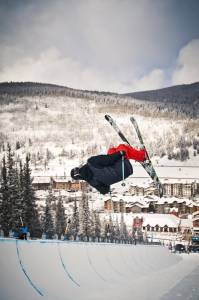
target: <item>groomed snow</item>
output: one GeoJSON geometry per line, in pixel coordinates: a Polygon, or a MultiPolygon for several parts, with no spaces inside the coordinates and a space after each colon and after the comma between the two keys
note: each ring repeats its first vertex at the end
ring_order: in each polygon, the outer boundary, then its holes
{"type": "MultiPolygon", "coordinates": [[[[107,244],[72,242],[46,241],[39,240],[31,241],[17,241],[13,239],[1,239],[0,242],[0,296],[0,300],[36,300],[40,299],[57,300],[70,300],[74,299],[81,300],[106,300],[110,299],[119,300],[130,300],[134,299],[149,300],[159,300],[166,294],[168,300],[174,300],[168,297],[170,291],[180,282],[195,270],[199,265],[198,254],[184,254],[182,255],[170,253],[167,248],[161,246],[127,245],[107,244]]],[[[196,288],[191,291],[193,297],[198,290],[196,283],[196,288]]],[[[182,297],[180,299],[186,299],[182,297]]]]}

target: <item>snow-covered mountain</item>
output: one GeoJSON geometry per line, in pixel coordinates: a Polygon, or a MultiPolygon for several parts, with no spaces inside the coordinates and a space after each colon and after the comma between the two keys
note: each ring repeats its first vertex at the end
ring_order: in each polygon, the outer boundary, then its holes
{"type": "Polygon", "coordinates": [[[129,93],[125,94],[125,95],[138,99],[156,102],[173,102],[181,104],[183,103],[186,104],[199,104],[199,82],[196,82],[196,83],[180,85],[155,90],[139,92],[129,93]]]}
{"type": "MultiPolygon", "coordinates": [[[[121,142],[117,135],[104,119],[104,114],[110,114],[117,120],[118,124],[131,141],[132,145],[139,146],[137,137],[129,120],[130,115],[135,115],[142,132],[147,147],[152,157],[161,157],[165,155],[172,159],[186,160],[191,155],[197,156],[199,152],[199,128],[198,120],[193,113],[198,114],[194,107],[198,100],[198,95],[195,91],[199,85],[199,83],[187,86],[192,100],[188,107],[185,102],[177,105],[167,102],[160,97],[160,102],[148,101],[146,92],[144,97],[147,101],[134,98],[135,94],[131,97],[112,93],[89,91],[82,91],[60,86],[37,83],[27,82],[23,83],[0,83],[0,155],[4,153],[6,143],[9,142],[16,151],[16,156],[20,157],[30,151],[32,164],[37,168],[41,167],[47,169],[52,161],[61,166],[67,161],[75,160],[79,163],[83,162],[88,156],[106,152],[107,148],[121,142]]],[[[184,86],[165,88],[165,96],[173,94],[173,98],[183,96],[184,86]],[[176,97],[176,88],[179,92],[176,97]]],[[[177,103],[179,98],[175,98],[177,103]]]]}
{"type": "Polygon", "coordinates": [[[126,96],[130,98],[155,102],[177,103],[182,104],[199,104],[199,81],[191,84],[186,84],[174,86],[169,87],[155,90],[136,92],[128,93],[124,94],[120,94],[109,92],[104,92],[81,90],[75,89],[64,86],[49,84],[38,83],[30,82],[2,82],[0,85],[0,95],[2,96],[6,94],[12,95],[29,96],[36,96],[40,95],[45,96],[45,95],[52,96],[72,96],[76,97],[81,95],[82,98],[92,98],[97,95],[102,96],[113,96],[123,98],[126,96]]]}

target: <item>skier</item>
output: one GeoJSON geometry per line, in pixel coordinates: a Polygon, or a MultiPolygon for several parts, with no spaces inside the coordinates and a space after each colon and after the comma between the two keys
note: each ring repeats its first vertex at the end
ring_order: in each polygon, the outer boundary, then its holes
{"type": "Polygon", "coordinates": [[[25,240],[23,239],[27,240],[28,227],[24,225],[22,225],[20,229],[19,238],[20,239],[22,239],[25,240]]]}
{"type": "Polygon", "coordinates": [[[110,185],[123,180],[128,177],[133,173],[133,169],[131,163],[128,161],[131,159],[138,161],[143,161],[147,159],[146,152],[144,149],[139,150],[132,147],[124,144],[120,144],[119,146],[115,147],[109,149],[107,155],[100,155],[89,158],[86,164],[82,166],[71,169],[71,177],[75,180],[83,180],[87,181],[90,185],[98,190],[101,194],[105,194],[110,192],[110,185]]]}

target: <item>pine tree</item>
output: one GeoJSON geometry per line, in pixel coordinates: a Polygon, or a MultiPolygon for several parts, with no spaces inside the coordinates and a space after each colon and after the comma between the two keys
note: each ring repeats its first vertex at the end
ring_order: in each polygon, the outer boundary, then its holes
{"type": "Polygon", "coordinates": [[[10,193],[12,204],[12,229],[17,232],[18,232],[22,224],[21,223],[22,214],[23,206],[23,202],[21,196],[19,185],[19,176],[17,168],[15,168],[14,170],[13,168],[12,180],[12,184],[10,187],[10,193]]]}
{"type": "Polygon", "coordinates": [[[99,242],[100,239],[101,233],[101,224],[99,214],[100,213],[94,212],[94,216],[93,214],[94,220],[94,228],[95,236],[99,242]]]}
{"type": "Polygon", "coordinates": [[[22,163],[20,160],[19,169],[19,189],[22,195],[23,191],[24,185],[24,175],[23,170],[24,172],[22,163]]]}
{"type": "Polygon", "coordinates": [[[36,199],[32,184],[31,172],[29,164],[30,162],[30,158],[27,154],[26,159],[26,160],[23,171],[23,197],[24,205],[23,220],[26,226],[28,226],[29,231],[31,237],[39,237],[41,234],[41,230],[38,213],[36,203],[36,199]]]}
{"type": "Polygon", "coordinates": [[[18,140],[16,143],[16,150],[20,149],[21,147],[20,142],[18,140]]]}
{"type": "Polygon", "coordinates": [[[120,238],[122,241],[123,242],[125,238],[125,231],[124,233],[125,229],[124,216],[124,207],[122,204],[122,210],[121,214],[120,227],[119,229],[120,233],[120,238]]]}
{"type": "Polygon", "coordinates": [[[1,226],[5,236],[7,237],[11,228],[11,218],[12,214],[11,207],[9,200],[8,182],[7,179],[7,172],[5,156],[3,157],[2,166],[1,187],[0,189],[1,199],[1,226]]]}
{"type": "Polygon", "coordinates": [[[126,224],[124,221],[123,230],[124,241],[127,242],[129,241],[129,235],[126,224]]]}
{"type": "Polygon", "coordinates": [[[119,226],[118,217],[116,217],[115,230],[115,237],[118,242],[120,242],[121,236],[120,227],[119,226]]]}
{"type": "Polygon", "coordinates": [[[50,152],[50,151],[47,147],[46,152],[46,160],[48,164],[49,160],[53,159],[54,158],[54,154],[53,156],[52,152],[50,152]]]}
{"type": "Polygon", "coordinates": [[[25,202],[24,191],[25,181],[24,170],[22,162],[20,160],[19,167],[19,177],[18,181],[19,187],[19,192],[21,200],[21,221],[25,220],[26,203],[25,202]]]}
{"type": "Polygon", "coordinates": [[[91,227],[92,223],[91,220],[91,216],[89,208],[89,201],[88,194],[86,194],[85,197],[84,206],[85,222],[85,234],[87,238],[87,240],[89,240],[89,236],[91,236],[91,227]]]}
{"type": "Polygon", "coordinates": [[[107,223],[105,219],[105,217],[101,223],[101,233],[100,231],[101,240],[104,242],[107,237],[107,223]]]}
{"type": "Polygon", "coordinates": [[[53,219],[52,210],[52,206],[54,198],[51,190],[50,190],[48,195],[46,199],[45,213],[44,216],[44,224],[43,228],[45,233],[47,236],[47,238],[52,239],[54,234],[55,234],[54,224],[53,219]]]}
{"type": "Polygon", "coordinates": [[[82,199],[79,202],[79,226],[78,237],[79,235],[80,239],[83,239],[85,235],[84,220],[85,219],[84,212],[84,199],[82,195],[82,199]]]}
{"type": "Polygon", "coordinates": [[[115,238],[115,229],[113,223],[112,217],[110,213],[109,219],[108,226],[109,224],[108,228],[110,241],[113,242],[115,238]]]}
{"type": "Polygon", "coordinates": [[[95,214],[93,210],[92,211],[90,214],[90,231],[89,233],[92,240],[93,241],[95,241],[96,234],[95,229],[96,229],[95,218],[95,214]]]}
{"type": "Polygon", "coordinates": [[[60,239],[62,234],[66,233],[65,232],[66,226],[66,220],[65,209],[63,205],[63,201],[62,201],[61,197],[59,197],[58,202],[56,208],[56,221],[55,219],[56,234],[58,235],[58,239],[60,239]]]}
{"type": "Polygon", "coordinates": [[[91,224],[89,208],[88,201],[88,197],[86,193],[84,192],[83,191],[81,202],[80,200],[79,211],[79,225],[80,223],[79,230],[79,235],[81,239],[87,238],[87,242],[89,239],[91,228],[91,224]]]}
{"type": "Polygon", "coordinates": [[[74,240],[76,240],[79,230],[79,213],[77,205],[77,201],[75,197],[74,203],[72,216],[69,224],[68,225],[68,231],[69,235],[73,236],[74,240]]]}
{"type": "Polygon", "coordinates": [[[8,195],[8,199],[10,207],[11,214],[10,223],[10,229],[14,230],[15,231],[19,231],[19,229],[21,225],[21,220],[20,220],[22,209],[21,200],[21,196],[19,190],[19,180],[18,171],[16,167],[14,165],[14,155],[9,144],[8,143],[7,162],[7,177],[8,195]]]}
{"type": "Polygon", "coordinates": [[[95,228],[95,236],[97,237],[98,241],[100,240],[101,232],[101,223],[99,213],[95,213],[95,225],[96,223],[95,228]]]}

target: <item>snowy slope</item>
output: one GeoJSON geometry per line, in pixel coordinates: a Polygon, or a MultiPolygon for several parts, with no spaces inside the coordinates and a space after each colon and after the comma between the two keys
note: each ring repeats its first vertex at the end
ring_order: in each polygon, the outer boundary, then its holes
{"type": "MultiPolygon", "coordinates": [[[[93,100],[67,97],[27,96],[28,97],[18,97],[14,102],[0,105],[0,153],[2,150],[2,143],[10,142],[14,149],[18,141],[21,148],[16,151],[16,157],[23,157],[27,151],[32,155],[31,160],[34,168],[40,168],[44,169],[45,160],[47,160],[47,167],[51,168],[53,162],[60,166],[70,159],[75,159],[80,162],[85,160],[90,155],[106,152],[108,147],[122,142],[117,135],[105,120],[104,115],[108,113],[112,115],[117,121],[119,126],[134,146],[139,146],[138,140],[134,130],[129,120],[130,115],[134,115],[138,123],[147,147],[151,156],[159,156],[163,153],[167,153],[173,150],[182,136],[186,141],[190,143],[190,154],[193,155],[193,139],[197,138],[198,130],[198,121],[179,116],[174,118],[171,111],[168,115],[163,117],[158,114],[154,115],[148,107],[148,116],[144,112],[144,104],[135,104],[128,107],[124,101],[114,104],[110,102],[104,103],[97,102],[93,100]],[[49,161],[46,154],[48,149],[51,153],[49,161]]],[[[132,105],[135,103],[131,100],[132,105]]]]}

